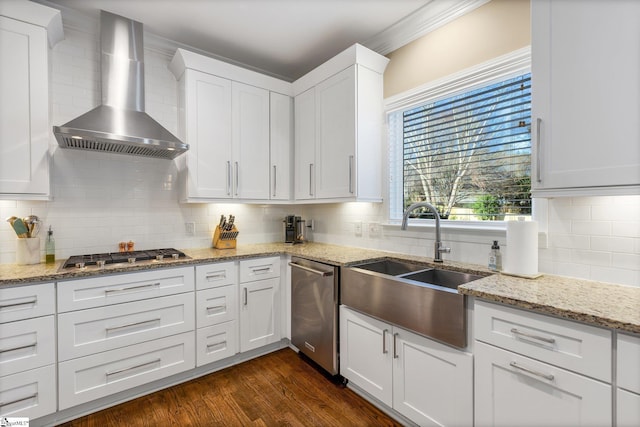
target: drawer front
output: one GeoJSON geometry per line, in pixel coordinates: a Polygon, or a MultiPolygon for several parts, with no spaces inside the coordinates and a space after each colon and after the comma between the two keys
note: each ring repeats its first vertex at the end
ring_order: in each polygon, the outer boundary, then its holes
{"type": "Polygon", "coordinates": [[[238,352],[238,326],[236,321],[231,321],[225,323],[203,328],[197,330],[196,334],[197,344],[197,366],[200,366],[230,357],[234,355],[238,352]]]}
{"type": "Polygon", "coordinates": [[[55,364],[3,377],[0,381],[0,414],[4,417],[26,417],[33,419],[41,417],[56,412],[56,389],[55,364]]]}
{"type": "Polygon", "coordinates": [[[476,426],[502,426],[506,427],[523,426],[544,426],[599,427],[612,426],[612,387],[608,384],[480,342],[476,342],[474,350],[474,410],[476,426]]]}
{"type": "Polygon", "coordinates": [[[53,314],[55,313],[55,288],[53,283],[46,283],[37,285],[28,285],[10,288],[4,288],[0,289],[0,323],[8,322],[53,314]]]}
{"type": "Polygon", "coordinates": [[[271,278],[280,277],[280,257],[265,257],[267,258],[262,258],[240,261],[240,282],[247,282],[271,278]]]}
{"type": "Polygon", "coordinates": [[[58,312],[63,312],[96,307],[186,292],[194,290],[194,267],[183,267],[178,268],[123,274],[62,282],[58,282],[58,312]]]}
{"type": "Polygon", "coordinates": [[[48,365],[55,363],[55,320],[54,315],[8,323],[0,325],[0,377],[48,365]]]}
{"type": "Polygon", "coordinates": [[[197,303],[196,301],[197,308],[196,323],[198,328],[222,323],[237,319],[238,305],[237,285],[223,286],[225,287],[214,288],[196,292],[197,303]]]}
{"type": "Polygon", "coordinates": [[[236,284],[238,280],[238,268],[235,262],[225,262],[223,263],[218,263],[196,266],[195,272],[196,278],[196,289],[199,290],[236,284]]]}
{"type": "Polygon", "coordinates": [[[106,396],[176,374],[194,368],[195,364],[195,350],[194,333],[190,332],[130,346],[120,349],[109,351],[59,363],[59,411],[106,396]]]}
{"type": "Polygon", "coordinates": [[[619,333],[617,336],[617,386],[640,395],[640,336],[635,336],[619,333]]]}
{"type": "Polygon", "coordinates": [[[67,360],[99,352],[135,344],[184,332],[195,330],[194,308],[195,304],[193,292],[176,295],[141,301],[60,314],[57,319],[59,328],[58,341],[59,360],[67,360]]]}
{"type": "Polygon", "coordinates": [[[474,330],[476,339],[506,349],[607,382],[611,382],[611,365],[612,361],[611,340],[611,331],[592,327],[578,323],[530,312],[476,300],[474,311],[474,330]]]}

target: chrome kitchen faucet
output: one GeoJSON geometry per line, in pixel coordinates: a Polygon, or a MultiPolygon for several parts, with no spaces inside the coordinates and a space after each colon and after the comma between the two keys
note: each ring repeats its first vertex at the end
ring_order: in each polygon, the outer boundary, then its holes
{"type": "Polygon", "coordinates": [[[442,263],[443,261],[441,254],[444,253],[450,253],[451,249],[447,247],[442,247],[440,224],[440,218],[439,214],[437,210],[434,206],[429,203],[425,202],[419,202],[411,205],[407,208],[403,215],[403,217],[401,229],[406,231],[408,222],[409,214],[414,210],[418,208],[425,207],[427,208],[434,214],[435,218],[436,238],[434,246],[434,262],[442,263]]]}

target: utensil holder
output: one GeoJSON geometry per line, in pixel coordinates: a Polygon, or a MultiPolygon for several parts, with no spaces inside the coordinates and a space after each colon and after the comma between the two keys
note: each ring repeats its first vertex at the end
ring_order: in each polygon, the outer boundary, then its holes
{"type": "Polygon", "coordinates": [[[237,237],[239,233],[238,229],[234,225],[231,230],[221,230],[219,226],[216,226],[213,237],[213,247],[217,249],[232,249],[236,248],[237,242],[237,237]]]}
{"type": "Polygon", "coordinates": [[[30,238],[18,238],[16,245],[16,263],[20,265],[24,265],[37,264],[41,262],[40,241],[40,237],[34,237],[30,238]]]}

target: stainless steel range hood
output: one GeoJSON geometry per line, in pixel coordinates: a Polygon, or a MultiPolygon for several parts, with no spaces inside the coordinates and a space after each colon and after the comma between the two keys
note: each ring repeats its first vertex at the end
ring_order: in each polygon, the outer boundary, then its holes
{"type": "Polygon", "coordinates": [[[143,27],[141,23],[101,10],[101,35],[102,105],[76,118],[61,126],[54,126],[53,131],[60,147],[67,148],[171,159],[188,150],[189,146],[181,141],[145,113],[143,42],[143,27]]]}

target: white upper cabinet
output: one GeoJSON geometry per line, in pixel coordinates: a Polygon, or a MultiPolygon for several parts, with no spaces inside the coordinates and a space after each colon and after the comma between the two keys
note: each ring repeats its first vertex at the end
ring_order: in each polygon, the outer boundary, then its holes
{"type": "Polygon", "coordinates": [[[285,139],[290,138],[290,124],[291,107],[285,112],[286,99],[290,101],[291,84],[277,79],[190,52],[178,49],[169,67],[179,81],[179,134],[190,146],[189,152],[178,158],[179,179],[181,190],[181,202],[202,202],[233,199],[248,201],[266,202],[270,199],[290,200],[290,192],[283,191],[290,182],[281,175],[290,164],[292,153],[287,148],[285,139]],[[278,177],[280,177],[280,192],[278,192],[278,177]]]}
{"type": "Polygon", "coordinates": [[[295,200],[342,201],[358,200],[363,201],[382,201],[382,175],[383,75],[388,59],[362,46],[356,44],[336,56],[293,83],[295,98],[295,150],[296,154],[295,171],[295,200]]]}
{"type": "Polygon", "coordinates": [[[534,196],[640,194],[640,64],[640,2],[623,0],[578,2],[567,0],[532,0],[532,142],[532,187],[534,196]]]}
{"type": "Polygon", "coordinates": [[[270,130],[271,188],[270,199],[288,201],[292,199],[293,175],[293,101],[291,97],[277,93],[271,91],[270,96],[270,130]]]}
{"type": "Polygon", "coordinates": [[[0,2],[0,62],[3,66],[0,75],[0,146],[0,199],[45,200],[50,199],[49,156],[49,140],[52,133],[49,124],[48,46],[52,46],[63,38],[62,22],[59,10],[26,1],[0,2]]]}

